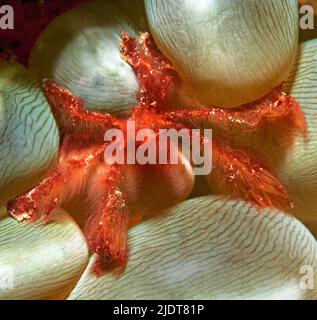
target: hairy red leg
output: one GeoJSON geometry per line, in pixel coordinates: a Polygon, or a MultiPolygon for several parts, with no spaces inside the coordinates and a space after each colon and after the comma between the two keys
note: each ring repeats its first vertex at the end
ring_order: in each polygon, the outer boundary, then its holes
{"type": "MultiPolygon", "coordinates": [[[[78,160],[70,158],[73,155],[69,155],[66,159],[62,159],[58,165],[51,171],[46,178],[41,181],[38,185],[31,190],[13,200],[8,203],[8,213],[20,221],[25,220],[29,220],[33,221],[39,218],[47,219],[50,212],[55,208],[62,205],[67,200],[72,198],[77,194],[81,192],[89,175],[91,169],[95,161],[103,151],[103,146],[95,149],[91,149],[87,155],[78,160]]],[[[63,148],[61,151],[61,157],[63,158],[63,148]]]]}
{"type": "Polygon", "coordinates": [[[217,128],[226,131],[235,128],[245,131],[256,131],[267,122],[275,123],[279,125],[282,120],[286,120],[286,125],[299,131],[305,136],[307,133],[307,125],[304,113],[299,104],[293,97],[289,96],[282,91],[282,85],[273,90],[270,94],[254,102],[236,109],[206,108],[195,110],[181,110],[163,114],[162,117],[168,121],[189,126],[199,126],[217,128]]]}
{"type": "Polygon", "coordinates": [[[141,33],[139,42],[126,33],[122,33],[122,40],[121,47],[123,59],[127,61],[133,68],[137,77],[140,87],[138,99],[141,107],[148,107],[156,109],[162,105],[171,93],[178,81],[178,77],[175,69],[166,57],[159,51],[149,33],[141,33]]]}
{"type": "Polygon", "coordinates": [[[115,263],[122,264],[126,261],[127,253],[127,234],[129,211],[121,191],[118,187],[120,176],[118,168],[111,166],[106,166],[103,164],[97,168],[97,169],[89,184],[89,196],[92,206],[84,226],[84,232],[88,243],[92,251],[96,253],[105,261],[109,263],[115,263]]]}
{"type": "Polygon", "coordinates": [[[288,208],[292,206],[285,189],[273,174],[256,156],[249,152],[239,149],[233,149],[227,145],[224,141],[214,139],[212,144],[213,170],[208,179],[210,184],[214,190],[212,191],[229,194],[235,198],[240,198],[252,202],[260,207],[275,207],[283,209],[288,208]]]}
{"type": "MultiPolygon", "coordinates": [[[[43,84],[44,89],[53,111],[55,117],[60,126],[62,132],[69,134],[77,135],[77,138],[88,143],[95,142],[102,142],[103,140],[105,131],[110,128],[116,128],[121,129],[125,134],[126,128],[127,120],[135,120],[136,124],[136,131],[142,128],[147,128],[155,126],[156,128],[168,126],[167,121],[163,119],[152,110],[144,105],[143,107],[133,108],[129,119],[117,118],[109,114],[90,111],[85,109],[83,100],[75,96],[68,90],[49,80],[45,80],[43,84]]],[[[172,123],[168,124],[171,128],[172,123]]]]}
{"type": "Polygon", "coordinates": [[[44,80],[43,85],[44,91],[49,102],[52,108],[53,113],[63,131],[70,133],[77,132],[91,133],[96,134],[101,133],[103,138],[104,131],[110,127],[119,127],[122,125],[123,121],[114,117],[109,114],[91,111],[84,109],[84,103],[82,99],[73,95],[70,91],[49,80],[44,80]]]}
{"type": "MultiPolygon", "coordinates": [[[[305,136],[307,132],[307,125],[304,113],[296,100],[292,97],[283,92],[281,85],[265,96],[252,103],[233,109],[225,109],[201,105],[197,109],[197,101],[191,101],[186,98],[184,111],[177,107],[178,111],[163,113],[161,115],[163,119],[176,125],[182,124],[191,127],[199,125],[209,126],[227,131],[234,127],[246,131],[255,131],[268,122],[279,124],[281,120],[285,120],[285,124],[291,128],[298,130],[305,136]],[[189,106],[194,106],[191,110],[189,106]]],[[[174,68],[167,58],[161,53],[148,33],[142,33],[140,42],[126,34],[122,35],[122,46],[123,57],[134,69],[140,84],[139,100],[141,105],[148,106],[153,106],[159,111],[163,111],[169,97],[175,90],[176,85],[180,89],[181,84],[178,76],[174,68]]]]}

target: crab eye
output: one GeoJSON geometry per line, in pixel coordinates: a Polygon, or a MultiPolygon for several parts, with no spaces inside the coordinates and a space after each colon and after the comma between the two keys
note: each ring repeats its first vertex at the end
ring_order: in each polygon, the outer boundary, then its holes
{"type": "Polygon", "coordinates": [[[258,1],[240,0],[203,0],[199,1],[189,0],[145,0],[146,11],[151,32],[162,52],[172,61],[183,81],[193,90],[195,95],[205,103],[225,107],[233,107],[253,101],[268,93],[285,79],[294,58],[298,39],[298,17],[297,0],[283,0],[279,1],[265,0],[258,1]]]}
{"type": "Polygon", "coordinates": [[[44,30],[33,49],[30,60],[31,69],[40,81],[45,77],[53,80],[69,90],[75,95],[83,98],[87,109],[99,110],[118,115],[127,113],[133,105],[136,105],[136,97],[138,90],[138,83],[132,68],[121,57],[120,49],[121,33],[126,32],[136,37],[136,30],[121,11],[110,4],[100,0],[100,6],[94,2],[82,5],[57,18],[44,30]]]}

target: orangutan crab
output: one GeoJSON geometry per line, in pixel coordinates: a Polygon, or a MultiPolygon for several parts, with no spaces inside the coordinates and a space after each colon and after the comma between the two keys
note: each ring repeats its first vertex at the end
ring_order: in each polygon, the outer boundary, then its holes
{"type": "Polygon", "coordinates": [[[258,130],[264,123],[285,120],[289,125],[305,134],[307,129],[304,115],[299,105],[294,99],[283,92],[281,86],[273,90],[270,94],[251,104],[237,109],[226,109],[202,107],[196,110],[188,109],[188,105],[168,112],[166,106],[171,104],[171,98],[179,88],[180,80],[173,66],[159,51],[148,33],[141,34],[139,42],[124,32],[121,46],[123,58],[133,67],[140,86],[137,105],[129,117],[116,117],[109,114],[94,112],[85,110],[83,100],[72,95],[70,91],[49,80],[44,80],[44,90],[61,130],[62,138],[58,165],[36,187],[8,203],[8,212],[20,221],[27,220],[46,219],[52,210],[85,189],[92,203],[92,207],[85,224],[84,231],[90,248],[103,259],[121,264],[125,261],[127,254],[127,227],[129,212],[129,205],[121,188],[123,177],[120,165],[109,166],[105,164],[102,157],[106,144],[102,138],[107,128],[113,127],[125,130],[125,125],[128,119],[134,119],[138,129],[150,127],[155,130],[162,128],[196,128],[204,121],[217,130],[212,143],[213,163],[212,180],[226,193],[230,193],[232,197],[242,198],[261,207],[269,206],[284,207],[291,205],[286,191],[273,174],[252,152],[232,146],[222,133],[229,131],[234,127],[244,130],[258,130]]]}

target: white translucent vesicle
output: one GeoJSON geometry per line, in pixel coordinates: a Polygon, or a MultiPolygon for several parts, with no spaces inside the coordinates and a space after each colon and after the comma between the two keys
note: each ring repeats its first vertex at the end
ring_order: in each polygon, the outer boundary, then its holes
{"type": "Polygon", "coordinates": [[[88,267],[70,295],[69,299],[154,299],[256,299],[316,299],[317,294],[316,287],[317,275],[309,270],[316,270],[317,262],[317,242],[308,230],[299,221],[276,210],[255,208],[250,203],[229,200],[221,197],[212,196],[188,200],[155,219],[148,220],[131,229],[129,233],[129,258],[123,273],[120,268],[108,270],[103,277],[93,276],[92,269],[96,260],[96,256],[91,257],[88,267]],[[315,289],[309,290],[312,285],[315,289]]]}
{"type": "Polygon", "coordinates": [[[25,68],[18,64],[10,64],[4,61],[0,61],[0,205],[5,203],[10,198],[20,193],[25,191],[37,182],[52,164],[57,156],[59,141],[59,135],[56,123],[50,109],[50,107],[41,90],[25,68]]]}
{"type": "Polygon", "coordinates": [[[88,258],[88,248],[83,235],[77,224],[74,221],[66,212],[61,209],[56,209],[50,214],[53,222],[41,225],[34,225],[30,223],[20,223],[16,220],[9,217],[0,220],[0,300],[25,299],[60,299],[65,297],[76,283],[86,265],[88,258]]]}
{"type": "Polygon", "coordinates": [[[204,103],[225,107],[233,107],[253,101],[268,93],[286,78],[296,52],[298,37],[298,5],[296,0],[282,0],[278,1],[266,0],[253,1],[247,0],[203,0],[199,1],[187,0],[144,0],[149,24],[157,44],[163,52],[174,64],[183,80],[188,86],[193,95],[204,103]]]}
{"type": "Polygon", "coordinates": [[[86,108],[105,111],[116,114],[123,114],[130,110],[136,103],[136,97],[138,90],[138,84],[134,72],[128,63],[122,59],[120,49],[122,31],[137,37],[137,32],[124,13],[111,4],[105,1],[98,0],[80,6],[53,20],[40,36],[32,51],[30,62],[31,68],[40,81],[44,78],[49,78],[70,90],[74,94],[84,99],[86,108]]]}

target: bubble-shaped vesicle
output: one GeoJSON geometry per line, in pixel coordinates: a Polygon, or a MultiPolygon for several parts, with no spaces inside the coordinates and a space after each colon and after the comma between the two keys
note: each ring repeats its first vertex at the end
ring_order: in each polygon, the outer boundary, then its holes
{"type": "Polygon", "coordinates": [[[203,0],[199,1],[189,0],[145,0],[148,21],[153,35],[158,45],[163,52],[174,64],[183,80],[203,103],[224,107],[235,107],[255,100],[270,92],[273,88],[285,80],[295,55],[298,39],[298,5],[296,0],[259,0],[255,1],[245,0],[203,0]]]}
{"type": "Polygon", "coordinates": [[[30,60],[31,69],[39,79],[48,78],[67,88],[75,95],[84,99],[86,108],[105,111],[116,114],[123,114],[130,110],[131,106],[136,105],[136,97],[138,90],[138,84],[131,66],[122,59],[120,51],[121,36],[122,32],[127,32],[135,37],[137,33],[125,14],[111,4],[104,1],[97,0],[80,6],[53,20],[40,36],[33,49],[30,60]]]}
{"type": "MultiPolygon", "coordinates": [[[[119,268],[110,270],[103,277],[96,277],[92,272],[96,256],[91,257],[88,267],[70,295],[70,300],[95,299],[156,299],[225,299],[316,299],[317,290],[303,290],[307,285],[303,276],[308,268],[313,269],[317,267],[317,242],[306,227],[293,217],[272,209],[259,209],[246,202],[229,200],[222,197],[210,196],[188,200],[155,219],[150,219],[131,229],[129,233],[130,256],[124,270],[118,278],[119,268]]],[[[316,288],[317,275],[308,279],[316,288]]]]}
{"type": "Polygon", "coordinates": [[[59,135],[56,123],[50,109],[50,107],[41,90],[25,68],[18,64],[10,64],[1,60],[0,63],[0,203],[4,204],[8,199],[29,188],[38,181],[41,176],[53,162],[56,158],[59,144],[59,135]]]}

